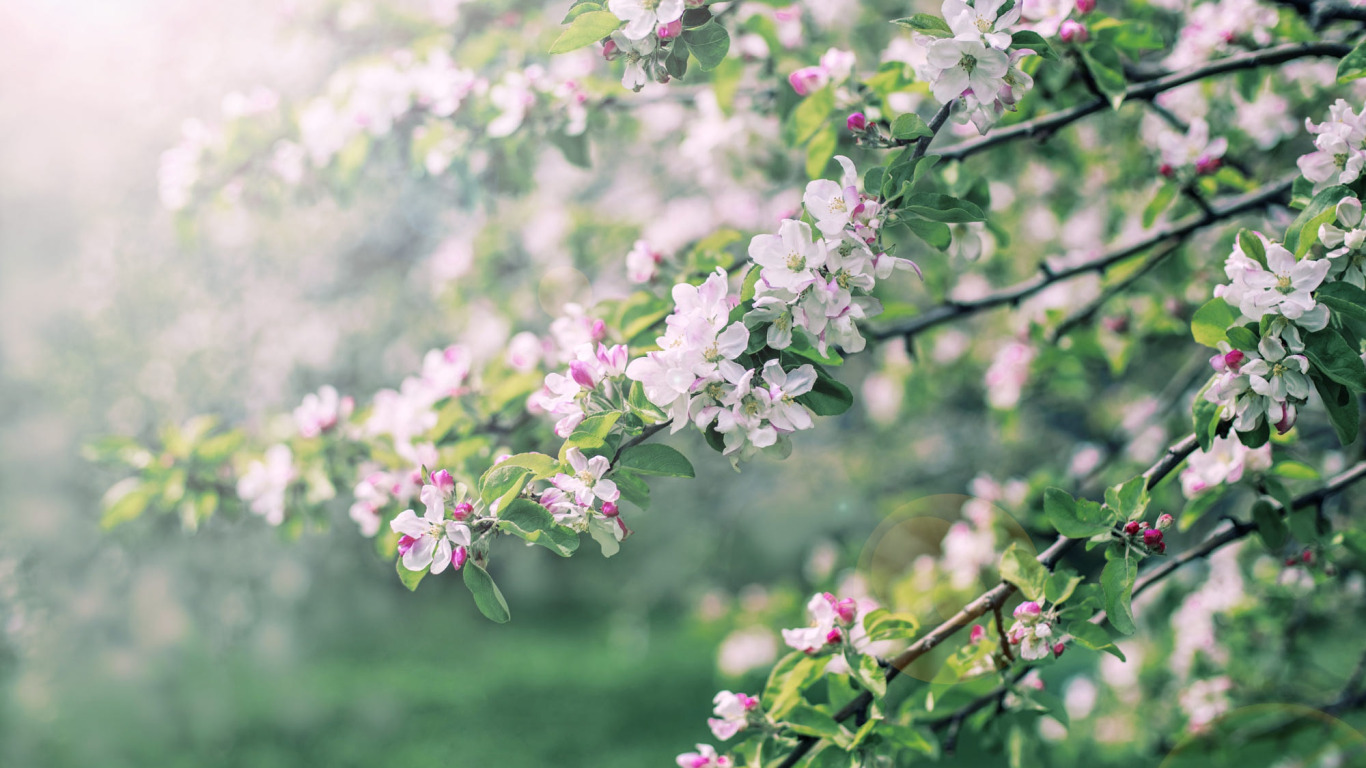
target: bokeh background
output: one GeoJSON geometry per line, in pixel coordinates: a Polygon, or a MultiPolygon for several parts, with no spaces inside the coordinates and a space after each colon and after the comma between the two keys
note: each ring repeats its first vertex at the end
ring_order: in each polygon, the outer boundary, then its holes
{"type": "MultiPolygon", "coordinates": [[[[644,224],[640,217],[586,218],[565,193],[589,177],[549,154],[536,175],[551,191],[523,209],[501,209],[491,230],[451,203],[451,189],[417,180],[402,164],[372,168],[352,192],[246,207],[218,201],[190,224],[158,203],[157,164],[187,117],[218,114],[224,94],[266,83],[287,98],[315,93],[332,68],[368,43],[330,28],[372,4],[328,4],[331,22],[319,24],[314,4],[253,0],[8,0],[0,13],[0,766],[34,767],[492,765],[658,766],[709,735],[704,722],[715,690],[756,690],[778,650],[775,627],[800,625],[806,595],[847,579],[883,521],[930,495],[971,493],[1013,512],[1050,480],[1088,491],[1150,461],[1182,426],[1181,412],[1203,373],[1203,355],[1159,298],[1139,297],[1124,312],[1145,326],[1145,339],[1100,334],[1088,362],[1044,348],[1041,381],[1009,371],[993,386],[987,370],[1022,333],[1016,322],[938,331],[921,342],[916,359],[895,343],[850,362],[839,375],[865,396],[850,414],[821,421],[786,461],[758,460],[737,474],[689,433],[671,439],[695,459],[701,482],[659,481],[652,511],[632,518],[636,536],[609,562],[590,555],[561,561],[541,549],[507,552],[497,573],[515,618],[502,627],[482,620],[457,579],[431,579],[410,594],[337,508],[333,527],[292,540],[254,520],[212,520],[191,533],[171,521],[102,530],[99,500],[118,474],[87,461],[81,447],[103,434],[152,436],[163,424],[210,411],[259,431],[324,382],[362,397],[413,372],[425,350],[478,334],[490,307],[448,287],[465,280],[484,294],[533,297],[546,269],[617,267],[644,224]]],[[[1151,766],[1172,744],[1145,738],[1146,719],[1170,725],[1224,692],[1198,689],[1164,662],[1165,642],[1128,646],[1130,666],[1077,653],[1045,674],[1050,689],[1066,695],[1072,731],[1044,727],[1055,761],[1151,766]],[[1194,697],[1183,716],[1161,698],[1194,697]]],[[[1328,701],[1349,675],[1359,652],[1336,627],[1313,622],[1359,600],[1362,580],[1336,585],[1302,606],[1314,642],[1281,650],[1298,668],[1238,651],[1276,633],[1240,597],[1253,591],[1290,604],[1302,595],[1249,550],[1192,573],[1181,589],[1194,591],[1214,572],[1221,605],[1183,618],[1217,625],[1245,665],[1239,679],[1267,701],[1328,701]]],[[[928,289],[907,278],[892,287],[914,302],[954,284],[975,289],[1030,270],[1038,254],[1082,248],[1133,223],[1086,212],[1112,179],[1103,169],[1077,187],[1046,180],[1018,156],[1002,165],[1022,177],[1021,200],[1051,207],[1006,260],[923,259],[928,289]]],[[[1095,130],[1081,130],[1067,162],[1123,161],[1095,130]]],[[[1186,303],[1207,294],[1211,278],[1195,257],[1172,268],[1193,286],[1186,303]]],[[[992,562],[1000,541],[989,533],[960,552],[972,570],[992,562]]],[[[798,165],[765,169],[794,204],[803,175],[798,165]]],[[[1021,314],[1082,302],[1099,287],[1088,281],[1021,314]]],[[[999,754],[965,743],[958,758],[963,765],[999,765],[999,754]]],[[[520,319],[543,328],[557,309],[527,302],[520,319]]],[[[1211,234],[1192,251],[1227,252],[1227,240],[1211,234]]],[[[1136,211],[1132,190],[1117,189],[1105,201],[1136,211]]],[[[632,178],[668,199],[661,175],[632,178]]],[[[1045,532],[1025,525],[1019,536],[1044,541],[1045,532]]],[[[1149,601],[1171,610],[1180,596],[1149,601]]],[[[1326,429],[1310,415],[1304,431],[1326,429]]]]}

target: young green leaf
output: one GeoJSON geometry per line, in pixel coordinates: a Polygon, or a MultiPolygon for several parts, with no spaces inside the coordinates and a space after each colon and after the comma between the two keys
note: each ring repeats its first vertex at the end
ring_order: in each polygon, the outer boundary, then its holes
{"type": "Polygon", "coordinates": [[[476,605],[484,616],[498,623],[504,623],[510,620],[510,612],[503,596],[490,575],[481,567],[472,562],[467,562],[462,569],[465,585],[473,595],[476,605]]]}
{"type": "Polygon", "coordinates": [[[1105,597],[1106,615],[1111,625],[1123,635],[1132,635],[1136,630],[1131,604],[1132,594],[1137,572],[1136,558],[1127,554],[1108,561],[1102,572],[1101,582],[1105,597]]]}
{"type": "Polygon", "coordinates": [[[579,14],[574,17],[568,28],[564,30],[549,49],[549,53],[554,54],[566,53],[592,44],[604,38],[621,26],[622,21],[613,13],[598,10],[579,14]]]}
{"type": "Polygon", "coordinates": [[[1070,538],[1089,538],[1110,529],[1119,515],[1107,514],[1100,505],[1088,500],[1077,500],[1064,490],[1057,488],[1047,488],[1044,494],[1044,511],[1049,521],[1059,533],[1070,538]]]}
{"type": "Polygon", "coordinates": [[[1021,546],[1019,542],[1012,542],[1002,555],[999,565],[1000,573],[1003,580],[1015,585],[1028,600],[1039,600],[1043,598],[1045,585],[1050,573],[1036,558],[1034,554],[1021,546]]]}
{"type": "Polygon", "coordinates": [[[689,460],[677,450],[669,446],[656,443],[645,443],[628,448],[620,454],[617,460],[617,467],[633,470],[640,474],[658,475],[691,478],[695,476],[695,471],[689,460]]]}

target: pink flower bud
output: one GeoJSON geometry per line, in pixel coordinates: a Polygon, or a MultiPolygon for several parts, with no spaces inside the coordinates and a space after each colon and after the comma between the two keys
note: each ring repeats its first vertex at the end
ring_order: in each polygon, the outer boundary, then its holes
{"type": "Polygon", "coordinates": [[[431,475],[430,479],[432,484],[444,495],[450,494],[455,489],[455,481],[449,472],[445,469],[441,469],[431,475]]]}
{"type": "Polygon", "coordinates": [[[1156,552],[1159,554],[1165,554],[1167,546],[1164,542],[1159,542],[1156,548],[1156,552]]]}
{"type": "Polygon", "coordinates": [[[788,78],[791,86],[798,95],[805,96],[822,88],[829,82],[829,75],[824,68],[817,66],[809,66],[794,71],[788,78]]]}
{"type": "Polygon", "coordinates": [[[1060,657],[1065,650],[1065,645],[1061,642],[1054,644],[1052,651],[1055,659],[1060,657]]]}
{"type": "Polygon", "coordinates": [[[609,38],[603,45],[602,54],[605,60],[611,61],[615,59],[619,53],[619,48],[616,42],[609,38]]]}
{"type": "Polygon", "coordinates": [[[1070,19],[1063,21],[1059,29],[1059,38],[1066,43],[1079,42],[1084,42],[1088,39],[1089,34],[1085,26],[1078,22],[1070,19]]]}
{"type": "Polygon", "coordinates": [[[1156,525],[1157,530],[1162,531],[1170,529],[1174,521],[1174,519],[1172,515],[1164,513],[1157,518],[1156,525]]]}
{"type": "Polygon", "coordinates": [[[1096,6],[1096,0],[1076,0],[1075,7],[1080,14],[1087,14],[1094,10],[1096,6]]]}
{"type": "Polygon", "coordinates": [[[737,693],[736,695],[742,707],[747,710],[755,709],[760,703],[758,699],[742,693],[737,693]]]}
{"type": "Polygon", "coordinates": [[[468,550],[463,546],[457,546],[452,550],[451,563],[454,570],[460,570],[468,558],[468,550]]]}
{"type": "Polygon", "coordinates": [[[1287,567],[1294,567],[1299,563],[1298,559],[1292,556],[1293,557],[1287,557],[1284,561],[1284,565],[1287,567]]]}
{"type": "Polygon", "coordinates": [[[465,521],[473,512],[473,506],[468,502],[462,502],[454,506],[452,513],[453,518],[458,521],[465,521]]]}
{"type": "Polygon", "coordinates": [[[1241,364],[1244,360],[1246,356],[1244,352],[1235,349],[1225,354],[1223,358],[1226,367],[1231,370],[1237,372],[1241,364]]]}
{"type": "Polygon", "coordinates": [[[860,112],[853,112],[847,117],[846,124],[849,131],[856,132],[862,132],[866,130],[868,125],[866,116],[860,112]]]}
{"type": "Polygon", "coordinates": [[[400,556],[406,555],[411,548],[416,543],[416,539],[407,535],[403,535],[399,540],[397,544],[397,550],[400,556]]]}
{"type": "Polygon", "coordinates": [[[1150,548],[1155,548],[1163,542],[1163,533],[1159,530],[1155,528],[1151,528],[1143,531],[1143,541],[1144,545],[1150,548]]]}
{"type": "Polygon", "coordinates": [[[1166,178],[1172,178],[1174,175],[1174,169],[1172,165],[1164,162],[1160,165],[1158,170],[1159,174],[1166,178]]]}
{"type": "Polygon", "coordinates": [[[668,23],[659,25],[657,31],[657,35],[660,40],[670,40],[680,36],[682,29],[682,25],[681,18],[668,23]]]}
{"type": "Polygon", "coordinates": [[[1280,419],[1274,425],[1279,434],[1284,434],[1294,427],[1297,419],[1297,412],[1295,407],[1288,403],[1281,404],[1282,412],[1280,419]]]}
{"type": "Polygon", "coordinates": [[[845,598],[836,602],[833,606],[836,614],[841,622],[847,624],[852,624],[856,618],[857,612],[857,603],[851,598],[845,598]]]}
{"type": "Polygon", "coordinates": [[[591,329],[591,334],[592,340],[596,342],[601,340],[606,337],[607,329],[604,320],[598,319],[593,322],[591,329]]]}
{"type": "Polygon", "coordinates": [[[836,644],[840,642],[842,637],[841,631],[837,628],[831,630],[826,637],[827,644],[836,644]]]}
{"type": "Polygon", "coordinates": [[[1306,549],[1301,556],[1302,561],[1306,564],[1312,564],[1314,557],[1312,551],[1306,549]]]}
{"type": "Polygon", "coordinates": [[[970,632],[970,642],[973,644],[979,644],[984,638],[986,633],[985,626],[978,624],[973,626],[970,632]]]}
{"type": "Polygon", "coordinates": [[[1196,170],[1198,174],[1205,175],[1211,174],[1215,172],[1221,167],[1222,163],[1221,158],[1201,155],[1196,162],[1196,170]]]}
{"type": "Polygon", "coordinates": [[[1015,618],[1027,621],[1038,617],[1042,614],[1042,609],[1038,603],[1033,601],[1026,601],[1017,606],[1013,613],[1015,618]]]}
{"type": "Polygon", "coordinates": [[[601,510],[603,515],[608,518],[613,518],[619,516],[619,506],[612,502],[604,502],[601,510]]]}
{"type": "Polygon", "coordinates": [[[569,371],[572,378],[581,386],[587,389],[594,389],[597,383],[594,378],[592,370],[587,363],[579,360],[575,360],[569,364],[569,371]]]}
{"type": "Polygon", "coordinates": [[[1142,529],[1142,524],[1138,521],[1130,521],[1125,524],[1124,529],[1125,534],[1132,536],[1139,534],[1142,529]]]}

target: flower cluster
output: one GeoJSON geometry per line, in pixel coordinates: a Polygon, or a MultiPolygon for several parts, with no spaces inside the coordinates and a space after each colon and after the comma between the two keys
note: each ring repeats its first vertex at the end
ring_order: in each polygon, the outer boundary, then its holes
{"type": "Polygon", "coordinates": [[[410,571],[430,570],[433,575],[441,573],[449,566],[458,571],[468,559],[472,538],[469,521],[478,514],[477,500],[470,501],[468,489],[463,483],[457,483],[445,469],[432,473],[429,484],[424,484],[419,497],[426,508],[420,519],[412,509],[404,510],[390,524],[392,530],[400,536],[397,547],[404,568],[410,571]]]}
{"type": "Polygon", "coordinates": [[[1158,517],[1155,525],[1150,528],[1145,521],[1131,520],[1123,526],[1124,535],[1135,544],[1139,544],[1151,553],[1164,554],[1166,550],[1166,545],[1164,541],[1164,531],[1170,528],[1173,522],[1173,517],[1169,514],[1163,514],[1158,517]]]}
{"type": "Polygon", "coordinates": [[[729,740],[737,733],[755,722],[761,722],[763,717],[758,699],[743,693],[734,693],[726,689],[717,693],[713,700],[714,708],[714,717],[708,719],[708,725],[716,738],[721,741],[729,740]]]}
{"type": "Polygon", "coordinates": [[[1010,644],[1019,646],[1020,656],[1026,660],[1039,660],[1045,658],[1051,653],[1056,657],[1061,655],[1065,648],[1063,642],[1053,643],[1052,625],[1055,620],[1052,613],[1045,611],[1039,603],[1032,601],[1027,601],[1017,606],[1013,613],[1016,620],[1005,635],[1010,644]]]}
{"type": "Polygon", "coordinates": [[[1204,394],[1207,401],[1222,406],[1221,419],[1233,419],[1233,428],[1241,433],[1254,430],[1265,420],[1283,434],[1295,425],[1298,405],[1305,403],[1310,392],[1309,367],[1300,330],[1315,331],[1325,328],[1329,319],[1328,308],[1316,302],[1313,293],[1324,281],[1332,265],[1328,259],[1298,259],[1282,245],[1270,242],[1258,235],[1262,261],[1246,254],[1241,241],[1227,259],[1224,270],[1231,284],[1216,287],[1215,293],[1251,321],[1261,321],[1264,330],[1255,350],[1232,349],[1226,343],[1210,361],[1218,376],[1204,394]]]}
{"type": "Polygon", "coordinates": [[[539,494],[539,503],[552,513],[556,522],[569,527],[577,532],[588,532],[600,546],[606,558],[618,552],[620,542],[632,533],[621,518],[617,502],[621,496],[615,482],[604,477],[610,467],[608,459],[602,456],[587,457],[578,447],[568,449],[565,457],[573,474],[559,473],[552,480],[552,487],[539,494]]]}
{"type": "Polygon", "coordinates": [[[596,351],[590,341],[577,346],[566,373],[553,372],[546,375],[542,391],[532,395],[528,403],[530,410],[554,414],[560,417],[554,429],[556,436],[567,438],[586,416],[596,413],[620,409],[621,381],[626,371],[628,352],[624,345],[607,346],[599,342],[596,351]]]}
{"type": "Polygon", "coordinates": [[[347,418],[354,409],[354,400],[351,396],[341,397],[336,389],[329,385],[325,385],[316,393],[310,393],[304,397],[302,403],[293,412],[294,421],[301,437],[314,438],[336,427],[340,421],[347,418]]]}
{"type": "Polygon", "coordinates": [[[831,47],[820,59],[818,64],[801,68],[791,73],[788,78],[789,84],[798,95],[805,96],[821,89],[832,83],[842,83],[852,75],[856,57],[851,52],[831,47]]]}
{"type": "Polygon", "coordinates": [[[246,472],[239,478],[236,489],[239,497],[248,504],[252,512],[265,518],[270,525],[279,526],[284,520],[286,508],[286,493],[291,482],[298,474],[293,465],[293,456],[289,446],[278,443],[267,450],[262,460],[251,462],[246,472]]]}
{"type": "Polygon", "coordinates": [[[1362,289],[1366,288],[1366,229],[1363,225],[1363,209],[1359,198],[1349,196],[1342,199],[1335,208],[1335,224],[1321,224],[1318,235],[1321,243],[1331,249],[1326,255],[1331,265],[1328,274],[1330,278],[1342,281],[1362,289]]]}
{"type": "Polygon", "coordinates": [[[1169,68],[1178,69],[1198,64],[1230,51],[1232,45],[1241,43],[1251,48],[1264,47],[1270,43],[1272,30],[1280,20],[1275,8],[1256,0],[1220,0],[1216,2],[1200,3],[1191,8],[1179,37],[1165,63],[1169,68]]]}
{"type": "Polygon", "coordinates": [[[1187,178],[1192,175],[1206,175],[1218,170],[1228,146],[1227,138],[1220,137],[1210,140],[1210,127],[1203,117],[1192,120],[1186,133],[1182,134],[1168,130],[1159,135],[1158,142],[1161,158],[1159,173],[1168,178],[1187,178]]]}
{"type": "Polygon", "coordinates": [[[807,610],[813,625],[802,628],[782,630],[783,639],[788,646],[808,654],[815,654],[830,648],[839,647],[849,636],[849,631],[855,624],[859,611],[859,604],[852,598],[838,599],[829,592],[815,594],[807,604],[807,610]]]}
{"type": "Polygon", "coordinates": [[[1366,109],[1355,113],[1344,99],[1339,99],[1330,107],[1328,119],[1316,125],[1306,118],[1306,130],[1315,136],[1314,143],[1316,151],[1298,158],[1297,164],[1304,177],[1313,183],[1315,192],[1336,184],[1349,184],[1358,179],[1366,165],[1366,109]]]}
{"type": "Polygon", "coordinates": [[[1012,38],[1009,29],[1020,19],[1021,5],[1000,0],[980,0],[973,7],[960,0],[945,0],[941,11],[952,32],[952,36],[928,42],[927,64],[921,74],[928,80],[934,97],[945,104],[961,99],[964,107],[963,113],[983,134],[1007,111],[1015,111],[1019,99],[1033,86],[1033,79],[1018,67],[1019,60],[1033,52],[1026,50],[1008,51],[1012,38]]]}
{"type": "Polygon", "coordinates": [[[425,355],[420,375],[405,377],[398,390],[388,389],[380,390],[374,397],[371,414],[364,425],[368,433],[375,436],[384,435],[391,438],[397,453],[415,466],[435,463],[435,447],[422,439],[437,424],[438,416],[434,406],[444,399],[467,393],[472,360],[467,349],[454,345],[443,349],[430,351],[425,355]]]}

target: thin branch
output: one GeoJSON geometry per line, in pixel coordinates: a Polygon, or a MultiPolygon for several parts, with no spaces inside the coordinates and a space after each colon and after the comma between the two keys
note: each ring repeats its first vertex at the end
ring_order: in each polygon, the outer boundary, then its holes
{"type": "Polygon", "coordinates": [[[1198,230],[1218,222],[1283,199],[1290,191],[1294,177],[1288,177],[1262,188],[1228,200],[1225,204],[1211,207],[1210,213],[1187,218],[1183,222],[1166,227],[1133,244],[1109,251],[1093,259],[1066,268],[1052,268],[1045,263],[1040,265],[1040,272],[1033,277],[970,301],[948,301],[906,321],[870,332],[869,337],[880,340],[897,337],[910,337],[950,320],[1005,305],[1017,303],[1053,284],[1090,272],[1103,272],[1118,263],[1165,242],[1184,238],[1198,230]]]}
{"type": "MultiPolygon", "coordinates": [[[[1018,590],[1014,585],[1004,581],[975,599],[953,616],[923,636],[900,654],[889,661],[886,678],[889,683],[907,667],[984,614],[1003,605],[1018,590]]],[[[1190,435],[1168,448],[1161,458],[1143,473],[1146,488],[1152,489],[1170,474],[1198,445],[1194,435],[1190,435]]],[[[1083,541],[1060,536],[1036,559],[1050,571],[1067,552],[1083,541]]],[[[841,722],[867,711],[873,700],[872,694],[866,690],[834,714],[834,719],[841,722]]],[[[814,737],[801,736],[793,750],[778,768],[791,768],[821,740],[814,737]]]]}
{"type": "MultiPolygon", "coordinates": [[[[1328,57],[1341,58],[1351,51],[1352,46],[1342,43],[1320,42],[1287,44],[1230,56],[1183,73],[1178,73],[1129,86],[1124,93],[1124,100],[1147,101],[1164,92],[1186,84],[1226,73],[1279,64],[1305,57],[1328,57]]],[[[1108,107],[1108,100],[1098,99],[992,132],[988,135],[954,144],[936,153],[945,160],[959,160],[1003,143],[1022,138],[1046,138],[1067,125],[1108,107]]]]}
{"type": "Polygon", "coordinates": [[[1075,328],[1091,319],[1108,301],[1126,290],[1177,251],[1184,243],[1185,237],[1171,239],[1167,245],[1154,253],[1135,271],[1118,282],[1106,287],[1099,295],[1082,307],[1065,317],[1052,331],[1049,338],[1050,342],[1055,344],[1075,328]]]}

